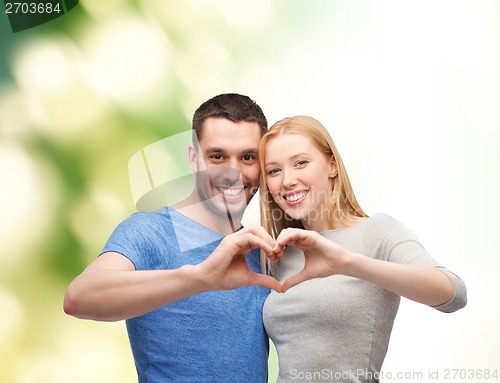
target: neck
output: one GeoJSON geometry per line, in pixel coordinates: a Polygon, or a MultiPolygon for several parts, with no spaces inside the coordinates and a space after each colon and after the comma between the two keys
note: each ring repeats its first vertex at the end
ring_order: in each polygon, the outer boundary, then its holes
{"type": "Polygon", "coordinates": [[[196,199],[194,193],[184,200],[172,205],[172,207],[184,215],[204,226],[211,230],[221,234],[221,235],[225,236],[234,232],[240,228],[242,216],[240,215],[231,215],[230,211],[226,216],[220,214],[216,214],[208,208],[204,202],[196,199]]]}

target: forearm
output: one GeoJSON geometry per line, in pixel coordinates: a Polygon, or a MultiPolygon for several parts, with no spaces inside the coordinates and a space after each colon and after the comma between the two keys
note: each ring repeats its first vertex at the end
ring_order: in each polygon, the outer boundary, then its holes
{"type": "Polygon", "coordinates": [[[103,321],[116,321],[138,316],[181,299],[207,291],[209,289],[194,266],[187,265],[175,270],[153,270],[143,271],[92,269],[87,270],[74,280],[68,288],[64,300],[64,309],[67,314],[83,319],[89,319],[103,321]]]}
{"type": "Polygon", "coordinates": [[[343,270],[342,274],[362,279],[375,284],[387,290],[417,302],[432,306],[437,306],[447,302],[453,298],[454,292],[452,283],[446,275],[438,269],[430,267],[423,267],[384,261],[373,259],[360,254],[350,253],[350,259],[343,270]]]}

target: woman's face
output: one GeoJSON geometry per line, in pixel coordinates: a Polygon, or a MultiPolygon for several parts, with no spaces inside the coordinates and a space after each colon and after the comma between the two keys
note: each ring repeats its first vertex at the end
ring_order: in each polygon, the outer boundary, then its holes
{"type": "Polygon", "coordinates": [[[298,134],[282,134],[270,139],[265,146],[265,157],[264,172],[268,189],[272,197],[281,209],[294,219],[300,219],[306,229],[320,231],[329,229],[329,202],[332,191],[332,182],[337,173],[336,164],[320,152],[309,137],[298,134]]]}

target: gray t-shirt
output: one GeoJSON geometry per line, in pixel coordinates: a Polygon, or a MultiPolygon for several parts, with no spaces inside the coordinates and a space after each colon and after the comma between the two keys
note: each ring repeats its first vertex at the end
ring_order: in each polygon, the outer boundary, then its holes
{"type": "MultiPolygon", "coordinates": [[[[319,382],[378,382],[378,377],[386,353],[393,324],[400,302],[400,296],[360,279],[338,275],[303,282],[283,294],[271,293],[264,304],[263,317],[265,328],[276,347],[279,359],[279,383],[303,381],[319,382]]],[[[445,273],[453,283],[455,294],[452,300],[435,308],[444,312],[453,312],[466,305],[466,286],[460,278],[442,266],[427,253],[416,237],[407,227],[385,214],[376,214],[358,225],[350,228],[327,231],[320,233],[325,237],[352,251],[380,260],[423,266],[437,267],[445,273]]],[[[275,276],[281,283],[303,269],[304,261],[303,253],[296,248],[288,247],[282,260],[276,265],[275,276]]]]}

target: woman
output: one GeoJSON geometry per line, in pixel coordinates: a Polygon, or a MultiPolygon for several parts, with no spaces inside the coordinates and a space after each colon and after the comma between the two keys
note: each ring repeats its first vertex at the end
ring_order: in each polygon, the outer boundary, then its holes
{"type": "Polygon", "coordinates": [[[388,215],[378,214],[368,217],[356,200],[341,158],[327,130],[315,119],[303,115],[279,120],[263,137],[260,148],[262,174],[261,187],[262,224],[276,241],[274,252],[270,256],[272,273],[282,283],[285,294],[271,293],[264,305],[264,325],[277,350],[279,359],[279,382],[303,380],[312,381],[377,382],[386,353],[394,319],[402,296],[446,312],[456,311],[466,305],[466,289],[461,279],[431,258],[411,231],[388,215]]]}

